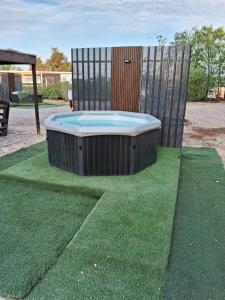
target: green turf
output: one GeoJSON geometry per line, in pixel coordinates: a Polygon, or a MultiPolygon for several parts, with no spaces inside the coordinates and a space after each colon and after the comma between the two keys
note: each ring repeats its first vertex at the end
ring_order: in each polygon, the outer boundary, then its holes
{"type": "Polygon", "coordinates": [[[71,190],[74,192],[90,192],[90,194],[95,193],[100,196],[105,191],[113,191],[125,193],[139,192],[148,189],[158,190],[163,185],[164,181],[167,182],[168,178],[174,170],[177,177],[179,173],[177,169],[180,163],[178,156],[178,150],[171,148],[159,148],[158,153],[158,159],[157,163],[132,176],[78,176],[54,167],[49,166],[48,161],[47,152],[35,156],[10,168],[1,172],[1,176],[12,179],[24,182],[35,183],[39,186],[47,187],[51,186],[57,189],[63,189],[65,186],[67,191],[71,190]],[[149,187],[149,179],[153,184],[149,187]]]}
{"type": "Polygon", "coordinates": [[[81,192],[93,195],[103,195],[98,202],[70,244],[55,264],[32,291],[28,299],[157,299],[160,294],[160,290],[163,284],[170,244],[179,173],[179,166],[178,151],[174,149],[160,149],[157,163],[133,176],[91,177],[83,177],[68,173],[56,168],[48,166],[46,153],[38,155],[1,172],[1,177],[19,181],[32,183],[43,188],[58,189],[74,192],[81,192]]]}
{"type": "Polygon", "coordinates": [[[27,148],[24,148],[10,154],[4,156],[0,158],[0,170],[2,170],[10,167],[31,157],[38,154],[39,153],[46,151],[46,142],[42,142],[31,146],[27,148]]]}
{"type": "Polygon", "coordinates": [[[200,300],[207,299],[220,300],[225,299],[225,214],[225,172],[220,160],[215,150],[206,148],[194,149],[185,149],[182,160],[178,196],[170,257],[169,261],[168,274],[164,295],[164,299],[193,299],[200,300]]]}
{"type": "Polygon", "coordinates": [[[49,267],[56,262],[57,258],[65,248],[75,233],[79,228],[87,215],[95,204],[97,199],[87,197],[42,190],[26,185],[10,182],[1,181],[0,186],[0,226],[1,230],[0,239],[0,296],[15,297],[19,298],[25,296],[44,274],[49,267]]]}

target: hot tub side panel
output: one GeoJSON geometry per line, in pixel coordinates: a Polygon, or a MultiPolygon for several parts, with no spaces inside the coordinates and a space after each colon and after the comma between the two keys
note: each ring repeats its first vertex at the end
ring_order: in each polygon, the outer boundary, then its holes
{"type": "Polygon", "coordinates": [[[83,171],[84,175],[120,175],[129,174],[130,168],[130,136],[91,136],[83,138],[83,145],[84,149],[83,156],[83,171]]]}
{"type": "Polygon", "coordinates": [[[156,162],[158,135],[158,129],[156,130],[149,131],[134,137],[129,136],[109,135],[78,137],[70,134],[49,130],[47,130],[48,150],[50,165],[81,175],[118,175],[133,174],[156,162]]]}
{"type": "Polygon", "coordinates": [[[49,164],[51,165],[62,169],[68,171],[75,173],[78,173],[78,138],[72,135],[65,133],[51,130],[47,130],[47,134],[48,154],[49,164]]]}
{"type": "Polygon", "coordinates": [[[157,158],[157,151],[158,143],[159,129],[153,129],[155,130],[148,131],[141,134],[135,137],[135,154],[134,167],[134,171],[131,170],[131,174],[135,173],[151,165],[156,162],[157,158]]]}

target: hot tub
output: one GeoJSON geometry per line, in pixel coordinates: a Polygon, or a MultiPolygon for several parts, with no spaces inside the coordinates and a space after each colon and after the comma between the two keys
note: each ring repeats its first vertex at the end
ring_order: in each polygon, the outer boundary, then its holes
{"type": "Polygon", "coordinates": [[[44,123],[47,132],[48,154],[50,165],[81,175],[116,175],[133,174],[156,162],[157,154],[158,134],[161,122],[153,116],[145,114],[119,111],[81,111],[77,112],[52,114],[44,123]]]}

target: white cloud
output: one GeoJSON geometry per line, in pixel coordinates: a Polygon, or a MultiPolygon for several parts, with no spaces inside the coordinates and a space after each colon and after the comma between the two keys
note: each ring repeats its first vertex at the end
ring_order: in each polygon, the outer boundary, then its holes
{"type": "Polygon", "coordinates": [[[203,0],[196,1],[192,0],[174,1],[176,0],[151,0],[147,1],[143,0],[94,0],[90,1],[56,0],[49,1],[21,0],[1,0],[0,5],[0,31],[6,33],[17,33],[43,31],[55,28],[62,28],[62,30],[87,31],[100,30],[104,26],[114,32],[121,30],[128,32],[145,33],[164,28],[172,27],[178,30],[191,27],[195,25],[211,24],[220,25],[224,24],[225,1],[219,0],[215,1],[203,0]]]}
{"type": "Polygon", "coordinates": [[[159,34],[173,36],[175,32],[190,29],[194,26],[201,26],[207,24],[212,24],[215,26],[221,26],[225,25],[224,11],[225,11],[225,0],[217,0],[150,0],[45,0],[0,0],[0,21],[1,47],[11,45],[25,51],[30,39],[35,46],[29,45],[28,50],[46,51],[51,46],[58,45],[62,45],[68,48],[75,45],[75,37],[79,39],[85,47],[90,39],[93,44],[97,36],[99,40],[98,42],[102,44],[101,36],[109,41],[105,40],[105,44],[112,45],[117,37],[128,37],[132,40],[124,42],[132,44],[135,36],[138,42],[150,37],[154,37],[159,34]],[[19,39],[27,44],[20,43],[19,39]],[[113,35],[114,40],[110,39],[113,35]],[[72,41],[68,40],[72,37],[72,41]]]}

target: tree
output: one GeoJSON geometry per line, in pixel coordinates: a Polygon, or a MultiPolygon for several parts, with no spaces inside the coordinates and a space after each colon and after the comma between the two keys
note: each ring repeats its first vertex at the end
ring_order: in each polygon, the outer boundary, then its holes
{"type": "Polygon", "coordinates": [[[159,36],[156,36],[157,42],[158,40],[158,45],[160,46],[164,46],[166,44],[167,40],[167,38],[161,35],[157,35],[159,36]]]}
{"type": "Polygon", "coordinates": [[[204,99],[205,91],[205,84],[207,77],[207,75],[204,69],[200,67],[192,67],[190,72],[189,81],[189,85],[188,96],[189,100],[202,99],[204,99]]]}
{"type": "Polygon", "coordinates": [[[38,71],[42,71],[46,70],[45,62],[44,64],[42,60],[40,57],[37,57],[36,60],[36,68],[38,71]]]}
{"type": "Polygon", "coordinates": [[[197,98],[207,98],[211,90],[218,90],[219,92],[219,87],[224,84],[225,66],[225,30],[221,27],[215,28],[215,29],[211,26],[203,26],[202,28],[198,29],[194,26],[190,32],[186,31],[180,33],[176,33],[172,44],[180,46],[185,45],[192,45],[192,53],[190,73],[189,95],[195,96],[197,98]],[[202,76],[200,78],[196,76],[202,76]]]}
{"type": "MultiPolygon", "coordinates": [[[[185,32],[176,33],[174,37],[174,42],[171,42],[172,45],[181,46],[191,45],[193,41],[193,36],[192,32],[184,31],[185,32]]],[[[192,30],[194,30],[193,28],[192,30]]]]}
{"type": "Polygon", "coordinates": [[[196,30],[193,39],[195,65],[199,65],[206,70],[207,77],[206,81],[205,90],[205,99],[212,88],[214,89],[218,80],[218,70],[221,69],[223,63],[219,58],[220,54],[223,50],[221,47],[225,39],[225,34],[224,29],[220,27],[215,29],[211,26],[203,26],[200,30],[196,30]]]}
{"type": "Polygon", "coordinates": [[[71,65],[64,53],[59,51],[60,50],[56,47],[53,47],[52,50],[50,58],[46,60],[45,65],[46,69],[50,71],[71,71],[71,65]]]}

